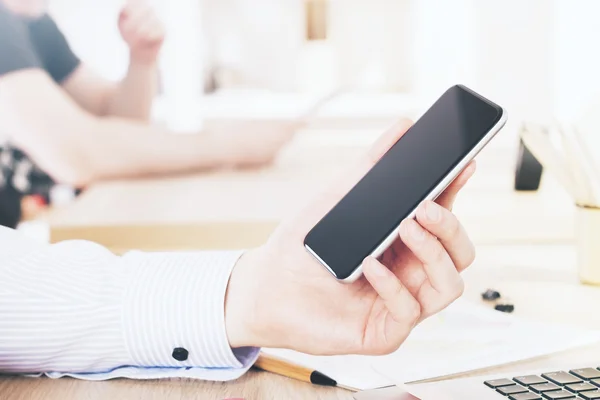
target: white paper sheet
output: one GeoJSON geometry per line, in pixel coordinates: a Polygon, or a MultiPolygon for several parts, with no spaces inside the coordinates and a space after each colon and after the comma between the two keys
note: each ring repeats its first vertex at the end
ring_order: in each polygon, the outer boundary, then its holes
{"type": "Polygon", "coordinates": [[[488,307],[459,300],[439,315],[431,318],[417,327],[400,349],[391,355],[375,357],[357,356],[311,356],[287,350],[275,349],[264,349],[263,351],[315,369],[329,376],[345,387],[363,390],[391,385],[395,382],[406,383],[480,369],[550,354],[593,343],[600,342],[600,332],[590,331],[529,321],[496,311],[488,307]]]}

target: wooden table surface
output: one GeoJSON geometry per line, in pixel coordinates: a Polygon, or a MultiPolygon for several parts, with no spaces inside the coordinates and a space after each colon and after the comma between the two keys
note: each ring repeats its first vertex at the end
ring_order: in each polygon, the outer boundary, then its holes
{"type": "MultiPolygon", "coordinates": [[[[282,217],[297,210],[332,179],[360,156],[377,135],[375,131],[357,131],[343,136],[330,130],[305,132],[298,136],[272,168],[243,172],[221,171],[202,175],[108,182],[93,186],[73,204],[54,210],[43,218],[50,223],[52,240],[77,239],[95,240],[118,252],[131,249],[162,250],[247,247],[262,243],[282,217]]],[[[600,314],[594,312],[594,306],[600,303],[600,289],[580,285],[577,280],[573,239],[573,207],[562,191],[546,181],[538,193],[516,193],[512,191],[515,149],[493,145],[478,158],[479,171],[457,203],[455,210],[478,245],[478,257],[473,267],[466,273],[467,288],[465,296],[478,302],[480,292],[488,287],[498,288],[516,304],[518,315],[545,320],[562,321],[600,329],[600,314]]],[[[239,397],[250,399],[352,399],[352,393],[341,389],[320,388],[267,373],[252,370],[236,382],[218,383],[187,380],[85,382],[72,379],[32,379],[16,377],[0,379],[0,399],[18,399],[220,399],[239,397]]]]}

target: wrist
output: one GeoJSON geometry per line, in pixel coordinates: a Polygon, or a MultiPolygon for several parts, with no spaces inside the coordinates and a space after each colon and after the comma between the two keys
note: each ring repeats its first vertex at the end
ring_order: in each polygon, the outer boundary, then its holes
{"type": "Polygon", "coordinates": [[[225,325],[229,343],[232,348],[249,347],[263,347],[265,344],[261,334],[263,322],[261,318],[258,306],[258,297],[260,289],[259,278],[257,274],[261,263],[260,251],[256,249],[247,252],[240,257],[232,271],[227,288],[225,298],[225,325]]]}
{"type": "Polygon", "coordinates": [[[143,52],[137,52],[130,49],[130,68],[137,69],[143,68],[144,69],[155,69],[157,66],[158,57],[155,55],[143,54],[143,52]]]}

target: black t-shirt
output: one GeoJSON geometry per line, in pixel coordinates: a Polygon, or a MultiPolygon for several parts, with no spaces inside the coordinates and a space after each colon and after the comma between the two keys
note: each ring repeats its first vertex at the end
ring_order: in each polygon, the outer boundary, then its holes
{"type": "Polygon", "coordinates": [[[79,65],[80,61],[71,49],[66,39],[52,18],[47,15],[34,19],[18,16],[6,9],[4,5],[0,4],[0,76],[23,69],[37,68],[45,70],[57,83],[63,82],[79,65]]]}
{"type": "MultiPolygon", "coordinates": [[[[73,73],[81,62],[73,52],[64,36],[52,18],[47,15],[35,19],[18,16],[11,12],[0,2],[0,77],[13,72],[26,69],[40,69],[46,71],[56,83],[60,84],[73,73]]],[[[22,152],[6,143],[0,143],[0,225],[14,227],[20,219],[20,203],[23,195],[32,194],[41,195],[47,199],[49,191],[55,182],[42,171],[22,152]]]]}

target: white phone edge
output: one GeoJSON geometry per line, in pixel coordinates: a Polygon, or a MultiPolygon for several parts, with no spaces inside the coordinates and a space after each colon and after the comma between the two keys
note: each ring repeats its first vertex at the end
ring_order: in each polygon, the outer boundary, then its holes
{"type": "MultiPolygon", "coordinates": [[[[481,151],[504,126],[506,124],[508,117],[506,110],[501,107],[502,115],[500,119],[488,132],[484,137],[446,176],[419,204],[428,200],[434,201],[452,182],[481,151]]],[[[349,277],[343,279],[339,279],[331,268],[306,244],[304,246],[309,253],[333,275],[339,282],[348,283],[352,283],[358,279],[362,274],[362,262],[349,277]]],[[[377,259],[392,244],[399,234],[399,224],[380,244],[375,250],[368,255],[377,259]]],[[[415,218],[417,207],[404,219],[415,218]]]]}

